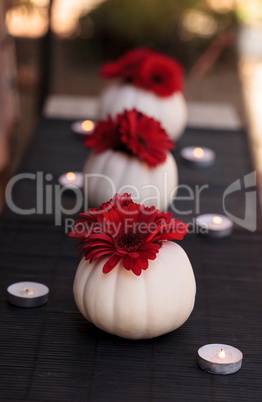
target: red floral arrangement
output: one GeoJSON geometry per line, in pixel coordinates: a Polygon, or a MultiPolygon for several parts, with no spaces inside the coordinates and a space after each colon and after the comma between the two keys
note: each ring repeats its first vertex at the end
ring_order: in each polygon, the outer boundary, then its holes
{"type": "Polygon", "coordinates": [[[150,167],[154,167],[162,163],[166,160],[168,150],[174,149],[174,142],[168,136],[166,132],[158,121],[153,118],[149,117],[135,109],[127,111],[126,109],[123,113],[117,115],[114,121],[109,115],[108,120],[99,122],[91,135],[87,136],[85,143],[87,147],[95,148],[95,153],[101,153],[108,149],[120,150],[129,154],[137,156],[143,161],[145,161],[150,167]]]}
{"type": "Polygon", "coordinates": [[[100,72],[102,77],[111,79],[112,78],[119,78],[136,86],[153,92],[158,96],[167,97],[176,92],[181,92],[183,89],[183,68],[178,62],[171,58],[146,48],[140,48],[128,52],[118,59],[116,61],[107,63],[102,67],[100,72]]]}
{"type": "Polygon", "coordinates": [[[146,207],[141,204],[134,203],[129,195],[126,193],[121,196],[117,194],[109,201],[101,205],[100,208],[90,209],[88,214],[86,213],[79,214],[83,219],[77,221],[73,231],[68,235],[80,240],[77,245],[82,245],[82,249],[80,253],[85,255],[85,259],[91,262],[96,259],[103,257],[109,257],[103,268],[103,273],[108,274],[122,259],[124,268],[128,270],[132,270],[135,275],[139,276],[143,270],[148,269],[148,260],[154,260],[160,248],[163,241],[175,239],[181,240],[188,231],[188,225],[172,217],[172,212],[166,213],[162,212],[154,207],[146,207]]]}

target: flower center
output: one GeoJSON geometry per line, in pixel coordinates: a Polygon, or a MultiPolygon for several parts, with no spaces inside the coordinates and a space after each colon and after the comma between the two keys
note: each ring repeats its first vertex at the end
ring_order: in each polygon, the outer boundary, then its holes
{"type": "Polygon", "coordinates": [[[154,73],[153,77],[152,77],[154,82],[158,84],[161,84],[163,81],[163,77],[161,75],[155,74],[154,73]]]}
{"type": "Polygon", "coordinates": [[[126,233],[128,234],[123,234],[115,238],[115,247],[118,249],[122,249],[128,252],[133,252],[138,250],[144,242],[144,237],[142,234],[138,233],[126,233]]]}
{"type": "Polygon", "coordinates": [[[137,133],[137,140],[138,144],[143,146],[147,148],[148,148],[148,144],[142,136],[141,134],[137,133]]]}

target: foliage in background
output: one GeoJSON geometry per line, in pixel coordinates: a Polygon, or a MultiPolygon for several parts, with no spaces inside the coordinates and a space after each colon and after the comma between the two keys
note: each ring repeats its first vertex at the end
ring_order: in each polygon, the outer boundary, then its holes
{"type": "Polygon", "coordinates": [[[182,1],[170,0],[107,0],[96,9],[80,19],[80,29],[84,29],[85,23],[93,24],[93,34],[87,41],[88,49],[96,54],[97,58],[102,60],[116,58],[128,48],[140,46],[148,46],[177,58],[185,64],[191,64],[215,37],[225,30],[236,29],[236,16],[235,12],[220,13],[211,9],[205,0],[186,0],[182,1]]]}
{"type": "MultiPolygon", "coordinates": [[[[74,39],[73,54],[79,61],[90,60],[100,63],[104,61],[116,58],[126,50],[140,46],[147,46],[177,58],[186,66],[191,66],[207,48],[209,44],[226,31],[234,32],[239,22],[249,21],[260,15],[259,10],[261,0],[193,0],[106,0],[100,4],[101,0],[72,0],[72,4],[65,0],[59,1],[53,0],[52,15],[52,32],[60,38],[69,39],[74,39]],[[91,7],[96,7],[91,11],[91,7]]],[[[50,0],[13,0],[16,6],[26,10],[34,18],[42,19],[48,17],[48,12],[43,13],[44,4],[46,9],[50,0]],[[38,16],[32,12],[34,8],[39,11],[38,16]]],[[[230,58],[230,51],[226,50],[222,55],[230,58]]],[[[33,26],[33,24],[26,20],[28,25],[33,26]]],[[[31,28],[30,35],[34,34],[31,28]]]]}
{"type": "Polygon", "coordinates": [[[241,2],[240,0],[237,8],[236,11],[238,19],[242,22],[249,25],[253,24],[262,23],[262,1],[260,0],[247,0],[249,1],[242,0],[241,2]]]}

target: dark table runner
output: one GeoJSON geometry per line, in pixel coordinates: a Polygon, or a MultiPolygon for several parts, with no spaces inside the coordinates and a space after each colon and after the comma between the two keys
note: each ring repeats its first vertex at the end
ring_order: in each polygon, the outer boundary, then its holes
{"type": "MultiPolygon", "coordinates": [[[[75,271],[79,262],[73,240],[67,237],[63,226],[55,225],[54,212],[26,216],[17,214],[6,207],[1,216],[0,249],[1,260],[0,279],[1,328],[0,339],[0,400],[5,401],[125,401],[262,401],[262,271],[262,237],[260,212],[257,221],[257,230],[253,232],[235,224],[233,235],[229,238],[220,240],[207,239],[193,234],[187,235],[181,244],[191,260],[197,283],[197,292],[195,308],[188,321],[178,330],[152,340],[140,341],[130,341],[109,335],[97,329],[82,317],[73,300],[72,287],[75,271]],[[239,348],[244,354],[243,366],[239,372],[226,376],[211,375],[201,370],[196,363],[197,349],[206,343],[227,343],[239,348]],[[29,280],[45,283],[50,289],[49,301],[45,306],[33,309],[22,309],[9,304],[6,300],[6,289],[9,284],[29,280]]],[[[222,194],[229,185],[240,178],[243,187],[243,178],[252,171],[245,132],[196,130],[190,129],[181,139],[175,154],[179,167],[180,182],[194,189],[196,185],[210,185],[201,194],[200,213],[211,212],[222,213],[222,194]],[[211,168],[200,170],[190,168],[183,164],[179,157],[179,148],[188,145],[198,145],[213,148],[217,155],[216,164],[211,168]]],[[[20,171],[30,173],[43,172],[44,185],[56,184],[59,175],[68,171],[81,170],[88,152],[81,141],[77,140],[70,131],[70,121],[42,120],[37,130],[35,138],[20,171]]],[[[28,179],[16,183],[12,196],[16,206],[20,208],[33,208],[36,204],[36,180],[28,179]]],[[[235,216],[243,218],[245,209],[245,193],[239,190],[226,197],[226,208],[235,216]]],[[[194,200],[180,200],[174,204],[179,211],[192,210],[188,215],[178,214],[177,218],[190,222],[198,211],[194,200]]],[[[75,200],[73,195],[63,194],[63,208],[73,207],[75,200]]],[[[179,195],[188,197],[186,190],[181,188],[179,195]]],[[[63,220],[71,217],[63,215],[63,220]]]]}

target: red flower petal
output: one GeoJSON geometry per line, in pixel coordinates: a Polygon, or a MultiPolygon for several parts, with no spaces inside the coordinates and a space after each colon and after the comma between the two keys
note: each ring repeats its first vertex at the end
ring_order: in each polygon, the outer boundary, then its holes
{"type": "Polygon", "coordinates": [[[102,234],[90,234],[89,238],[89,242],[91,242],[93,241],[97,243],[98,241],[106,243],[113,244],[113,241],[111,236],[105,233],[100,233],[102,234]]]}
{"type": "Polygon", "coordinates": [[[141,257],[137,259],[136,262],[137,264],[141,270],[146,270],[148,267],[148,259],[146,258],[144,258],[140,256],[141,257]]]}
{"type": "Polygon", "coordinates": [[[87,259],[91,259],[89,260],[97,259],[101,257],[104,257],[108,255],[111,255],[114,250],[106,248],[107,249],[99,248],[99,250],[95,249],[89,252],[84,252],[86,260],[87,259]]]}
{"type": "Polygon", "coordinates": [[[101,153],[108,149],[113,149],[121,147],[121,143],[119,134],[117,130],[117,126],[110,116],[109,116],[107,120],[99,122],[96,126],[93,133],[87,136],[86,137],[85,144],[87,147],[94,148],[96,153],[101,153]]]}
{"type": "Polygon", "coordinates": [[[156,255],[159,251],[160,245],[155,243],[147,243],[142,246],[141,245],[140,251],[140,255],[144,257],[144,258],[151,259],[155,259],[156,255]]]}
{"type": "Polygon", "coordinates": [[[140,276],[142,271],[141,272],[141,267],[136,263],[133,268],[132,270],[135,275],[140,276]]]}
{"type": "Polygon", "coordinates": [[[103,273],[107,274],[108,273],[118,264],[121,259],[122,258],[115,254],[111,256],[105,264],[103,268],[103,273]]]}
{"type": "Polygon", "coordinates": [[[133,50],[129,51],[117,60],[113,62],[107,63],[103,65],[100,71],[100,75],[105,78],[115,78],[119,77],[129,81],[133,80],[136,75],[139,71],[141,64],[145,59],[153,54],[153,51],[147,48],[140,48],[133,50]]]}
{"type": "Polygon", "coordinates": [[[159,56],[152,56],[145,61],[141,67],[138,85],[157,94],[159,96],[166,97],[171,95],[176,92],[182,92],[183,88],[183,71],[181,66],[174,60],[167,57],[159,56]]]}
{"type": "Polygon", "coordinates": [[[135,108],[129,111],[125,111],[117,116],[118,125],[118,129],[121,134],[121,139],[125,144],[126,148],[130,150],[133,154],[138,156],[140,159],[145,161],[148,165],[153,167],[165,161],[168,151],[174,148],[174,143],[168,136],[165,130],[161,126],[159,122],[139,112],[135,108]]]}
{"type": "MultiPolygon", "coordinates": [[[[169,137],[158,121],[139,112],[135,109],[127,111],[126,109],[123,113],[117,115],[115,122],[109,117],[108,121],[103,121],[98,124],[93,134],[87,137],[86,145],[90,147],[94,147],[97,153],[102,152],[108,149],[120,150],[129,154],[133,154],[141,160],[146,162],[151,168],[165,162],[168,151],[174,148],[174,143],[169,137]]],[[[98,209],[94,209],[89,211],[97,215],[98,209]]],[[[106,204],[103,208],[112,207],[106,204]]],[[[112,202],[118,203],[117,199],[112,202]]],[[[130,205],[129,202],[126,206],[130,205]]]]}
{"type": "Polygon", "coordinates": [[[148,268],[148,260],[154,260],[161,246],[161,241],[176,239],[182,239],[188,230],[188,225],[178,220],[172,218],[172,213],[164,213],[153,207],[148,208],[142,205],[133,202],[130,195],[126,194],[122,196],[117,194],[113,199],[106,203],[101,205],[99,209],[92,209],[91,219],[89,214],[82,214],[83,219],[76,222],[76,227],[81,223],[84,227],[86,222],[90,230],[85,230],[84,234],[76,231],[71,232],[69,235],[80,240],[78,244],[83,246],[80,254],[84,253],[86,259],[92,260],[108,256],[108,259],[103,268],[104,273],[110,272],[116,265],[119,261],[123,260],[123,265],[125,269],[130,270],[136,275],[140,275],[142,271],[148,268]],[[101,232],[97,233],[90,224],[90,220],[93,221],[94,227],[98,227],[101,232]]]}
{"type": "Polygon", "coordinates": [[[141,267],[137,263],[137,259],[133,258],[131,258],[128,254],[123,260],[123,264],[126,269],[128,270],[132,270],[135,275],[139,276],[141,273],[141,267]]]}
{"type": "Polygon", "coordinates": [[[176,60],[146,48],[139,48],[128,52],[114,62],[106,63],[102,68],[100,72],[104,78],[120,78],[133,83],[133,85],[146,89],[155,93],[159,96],[167,97],[178,91],[183,91],[183,68],[176,60]]]}

